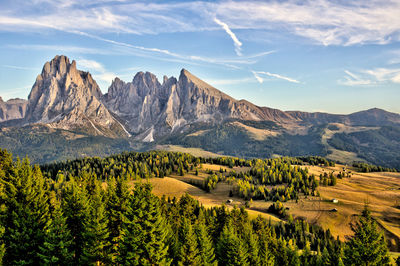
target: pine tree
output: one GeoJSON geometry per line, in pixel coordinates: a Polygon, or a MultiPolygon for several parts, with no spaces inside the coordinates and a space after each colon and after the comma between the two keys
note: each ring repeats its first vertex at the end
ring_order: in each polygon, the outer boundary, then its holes
{"type": "Polygon", "coordinates": [[[0,182],[1,186],[0,201],[0,218],[0,223],[4,229],[1,243],[6,247],[3,259],[3,264],[7,265],[24,264],[39,264],[40,259],[39,254],[39,247],[44,244],[45,234],[50,222],[48,202],[48,186],[38,166],[32,169],[27,158],[21,163],[19,160],[13,164],[11,155],[0,149],[0,182]]]}
{"type": "Polygon", "coordinates": [[[389,265],[390,259],[386,242],[383,233],[378,230],[376,223],[372,217],[367,205],[366,205],[358,222],[354,225],[352,225],[352,231],[354,232],[354,236],[350,238],[345,247],[345,265],[389,265]]]}
{"type": "Polygon", "coordinates": [[[206,266],[211,265],[215,265],[216,264],[215,260],[215,256],[212,239],[211,239],[210,235],[207,231],[207,226],[206,228],[203,212],[204,211],[200,210],[198,221],[198,222],[195,226],[195,231],[197,238],[199,253],[200,253],[201,265],[205,265],[206,266]]]}
{"type": "Polygon", "coordinates": [[[324,247],[321,257],[322,266],[323,265],[331,265],[330,256],[330,255],[326,247],[324,247]]]}
{"type": "Polygon", "coordinates": [[[103,199],[103,192],[99,181],[95,180],[92,188],[92,193],[90,200],[90,216],[88,224],[89,238],[89,244],[85,251],[86,255],[94,262],[98,265],[103,264],[110,262],[109,257],[109,252],[110,252],[108,239],[109,235],[108,226],[108,221],[106,217],[105,206],[103,199]]]}
{"type": "Polygon", "coordinates": [[[260,262],[261,265],[273,265],[274,263],[274,257],[270,249],[270,245],[269,242],[265,236],[266,235],[260,235],[259,240],[259,253],[258,255],[260,262]]]}
{"type": "Polygon", "coordinates": [[[258,241],[257,237],[253,234],[252,229],[250,226],[250,224],[246,224],[245,226],[244,239],[245,244],[247,249],[248,259],[250,265],[258,265],[260,264],[259,251],[258,241]]]}
{"type": "Polygon", "coordinates": [[[135,186],[133,195],[130,197],[128,209],[123,221],[121,245],[121,254],[118,259],[120,264],[141,265],[168,265],[171,263],[167,258],[168,246],[166,246],[167,227],[165,218],[161,214],[160,203],[158,198],[151,193],[151,184],[137,184],[135,186]]]}
{"type": "MultiPolygon", "coordinates": [[[[258,255],[260,262],[261,265],[273,265],[274,263],[274,256],[272,253],[273,247],[270,225],[267,224],[267,221],[260,216],[257,217],[257,218],[252,221],[253,230],[254,232],[258,237],[258,249],[259,253],[258,255]]],[[[271,224],[271,220],[269,220],[269,224],[271,224]]]]}
{"type": "Polygon", "coordinates": [[[223,229],[217,244],[217,259],[219,264],[224,265],[249,265],[247,257],[247,253],[244,244],[233,229],[229,222],[223,229]]]}
{"type": "Polygon", "coordinates": [[[192,265],[202,265],[201,262],[200,264],[201,260],[199,253],[196,237],[195,233],[193,231],[191,223],[187,219],[183,218],[183,223],[180,229],[180,242],[181,244],[179,260],[178,265],[183,265],[187,266],[192,265]]]}
{"type": "Polygon", "coordinates": [[[72,265],[73,261],[73,254],[70,250],[72,245],[73,240],[69,230],[66,224],[66,219],[62,213],[61,208],[58,203],[53,212],[52,221],[47,231],[44,244],[40,247],[40,251],[39,255],[41,260],[39,265],[72,265]]]}
{"type": "Polygon", "coordinates": [[[88,227],[88,223],[90,216],[89,201],[85,190],[81,183],[77,183],[74,179],[71,179],[62,194],[62,210],[66,218],[66,222],[67,226],[70,231],[73,238],[71,249],[73,253],[75,265],[90,263],[90,258],[86,252],[85,252],[90,244],[90,232],[88,227]]]}
{"type": "Polygon", "coordinates": [[[286,242],[280,238],[277,241],[276,245],[275,258],[275,264],[278,265],[289,265],[289,260],[288,249],[286,246],[286,242]]]}
{"type": "Polygon", "coordinates": [[[116,259],[120,254],[120,244],[122,237],[122,229],[123,219],[124,215],[126,215],[128,207],[129,191],[126,181],[121,178],[116,179],[112,177],[107,184],[106,203],[106,214],[108,221],[108,228],[109,232],[108,241],[110,244],[110,249],[109,253],[112,264],[116,259]]]}

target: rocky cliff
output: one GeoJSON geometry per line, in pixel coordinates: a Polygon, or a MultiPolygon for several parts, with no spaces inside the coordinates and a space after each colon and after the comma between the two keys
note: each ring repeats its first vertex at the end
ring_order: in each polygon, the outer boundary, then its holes
{"type": "Polygon", "coordinates": [[[30,124],[37,124],[35,123],[47,124],[51,127],[72,130],[84,131],[95,135],[118,136],[125,134],[122,125],[118,122],[101,102],[102,94],[97,84],[93,79],[90,73],[77,70],[75,61],[70,62],[68,58],[64,56],[56,56],[53,60],[45,63],[41,74],[37,76],[36,80],[29,95],[27,109],[25,117],[25,123],[30,124]]]}
{"type": "Polygon", "coordinates": [[[0,96],[0,122],[8,121],[9,120],[20,119],[24,117],[25,117],[26,109],[27,105],[27,101],[22,99],[11,99],[5,102],[4,102],[2,98],[0,96]]]}
{"type": "Polygon", "coordinates": [[[103,96],[103,101],[107,108],[123,119],[131,132],[138,133],[143,133],[142,137],[147,140],[173,132],[178,129],[182,129],[191,124],[200,122],[213,123],[219,123],[227,119],[231,119],[254,120],[258,121],[269,120],[279,122],[289,122],[293,120],[292,117],[279,110],[267,108],[261,108],[243,100],[239,101],[220,91],[203,81],[183,68],[178,79],[171,77],[169,78],[165,76],[162,85],[154,75],[148,72],[145,73],[141,72],[137,73],[131,82],[126,83],[117,78],[112,82],[107,94],[103,96]]]}

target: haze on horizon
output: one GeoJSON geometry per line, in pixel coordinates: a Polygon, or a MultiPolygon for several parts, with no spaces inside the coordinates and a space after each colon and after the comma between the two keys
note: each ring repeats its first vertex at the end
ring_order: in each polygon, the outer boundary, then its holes
{"type": "Polygon", "coordinates": [[[0,57],[0,95],[5,99],[17,97],[27,98],[31,88],[44,63],[59,53],[77,61],[77,68],[91,72],[105,94],[115,76],[129,82],[138,71],[154,72],[161,81],[163,75],[178,77],[180,69],[184,68],[219,89],[237,99],[245,99],[258,105],[288,110],[319,111],[334,113],[349,113],[376,107],[390,111],[400,113],[400,21],[400,1],[329,1],[325,0],[300,2],[296,1],[117,1],[96,0],[89,3],[83,1],[39,0],[3,0],[0,6],[0,57]]]}

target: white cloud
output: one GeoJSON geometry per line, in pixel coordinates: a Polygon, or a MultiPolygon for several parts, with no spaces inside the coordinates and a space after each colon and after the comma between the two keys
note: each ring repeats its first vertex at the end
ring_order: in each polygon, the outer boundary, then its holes
{"type": "Polygon", "coordinates": [[[91,72],[94,78],[98,83],[100,87],[104,89],[108,87],[114,79],[114,78],[118,76],[116,73],[108,71],[103,65],[103,64],[94,60],[86,59],[77,59],[77,68],[80,69],[91,72]]]}
{"type": "Polygon", "coordinates": [[[259,83],[263,83],[264,80],[256,73],[258,72],[252,71],[251,71],[256,79],[259,83]]]}
{"type": "Polygon", "coordinates": [[[307,1],[288,1],[276,1],[267,3],[242,1],[238,2],[224,2],[219,4],[216,12],[218,16],[230,25],[231,29],[255,29],[278,30],[305,37],[323,45],[350,45],[368,43],[372,43],[383,44],[400,40],[400,20],[397,18],[400,13],[400,1],[364,1],[360,0],[350,1],[331,1],[327,0],[307,1]]]}
{"type": "Polygon", "coordinates": [[[89,70],[94,71],[92,70],[99,72],[105,72],[105,70],[104,66],[100,63],[96,61],[92,60],[84,59],[81,59],[77,60],[77,68],[84,68],[85,70],[89,70]]]}
{"type": "Polygon", "coordinates": [[[279,79],[280,79],[293,83],[301,83],[298,80],[285,76],[278,74],[262,71],[252,71],[256,78],[260,83],[263,83],[259,81],[263,79],[257,74],[263,74],[267,76],[272,77],[279,79]]]}
{"type": "Polygon", "coordinates": [[[8,65],[1,65],[1,67],[13,69],[22,70],[40,70],[39,68],[29,67],[20,66],[8,65]]]}
{"type": "Polygon", "coordinates": [[[356,74],[347,70],[344,71],[346,75],[344,76],[345,80],[339,80],[338,83],[343,85],[350,86],[375,85],[385,83],[400,83],[400,68],[395,69],[385,68],[376,68],[374,69],[366,70],[362,70],[356,74]]]}
{"type": "Polygon", "coordinates": [[[365,70],[364,72],[375,78],[378,82],[387,82],[400,83],[400,68],[396,69],[382,68],[374,68],[376,69],[369,70],[365,70]]]}
{"type": "Polygon", "coordinates": [[[112,72],[102,72],[104,73],[95,74],[93,75],[95,79],[95,80],[102,81],[104,83],[108,86],[110,85],[113,80],[114,80],[116,76],[117,78],[117,74],[116,74],[112,72]]]}
{"type": "Polygon", "coordinates": [[[351,86],[370,85],[374,84],[374,81],[366,77],[362,77],[359,75],[351,72],[347,70],[343,71],[348,75],[344,76],[345,80],[339,80],[338,83],[342,85],[351,86]]]}
{"type": "Polygon", "coordinates": [[[353,79],[356,80],[360,79],[358,78],[360,77],[355,74],[350,72],[351,71],[345,70],[344,72],[353,79]]]}
{"type": "Polygon", "coordinates": [[[223,22],[216,18],[214,18],[214,22],[215,22],[222,27],[229,36],[230,36],[234,43],[235,47],[235,51],[238,56],[240,56],[242,55],[241,50],[242,43],[240,42],[236,36],[231,30],[227,24],[223,22]]]}
{"type": "Polygon", "coordinates": [[[116,54],[116,52],[109,49],[102,49],[83,47],[76,46],[58,45],[49,45],[27,44],[20,44],[16,45],[14,44],[12,45],[6,45],[5,47],[14,49],[31,50],[36,50],[40,51],[47,50],[56,51],[64,53],[69,53],[90,54],[101,54],[103,55],[116,54]]]}
{"type": "Polygon", "coordinates": [[[151,34],[178,32],[191,32],[217,29],[215,23],[224,28],[234,42],[236,48],[240,53],[241,43],[232,31],[239,29],[273,30],[304,37],[311,40],[317,44],[328,45],[351,45],[369,43],[383,44],[400,41],[400,21],[397,16],[400,12],[400,1],[394,0],[383,1],[379,0],[366,1],[362,0],[344,1],[316,0],[300,1],[293,0],[260,2],[262,1],[180,2],[165,3],[161,2],[150,2],[110,1],[96,0],[87,2],[81,1],[63,1],[69,4],[63,4],[59,1],[22,1],[19,5],[17,0],[15,5],[4,5],[0,11],[0,30],[7,31],[28,30],[44,28],[71,31],[84,31],[92,33],[110,33],[151,34]]]}

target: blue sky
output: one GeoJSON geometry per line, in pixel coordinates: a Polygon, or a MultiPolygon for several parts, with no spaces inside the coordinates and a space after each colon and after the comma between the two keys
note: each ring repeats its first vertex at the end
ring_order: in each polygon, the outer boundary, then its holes
{"type": "Polygon", "coordinates": [[[129,82],[138,71],[154,72],[161,81],[164,75],[177,77],[183,67],[217,88],[237,99],[246,99],[258,105],[288,110],[321,111],[335,113],[349,113],[374,107],[400,113],[400,1],[369,0],[339,1],[318,0],[308,1],[134,1],[116,0],[70,1],[54,0],[0,0],[0,95],[5,99],[16,97],[27,98],[31,88],[44,63],[58,54],[63,54],[77,61],[78,68],[92,73],[104,93],[115,76],[129,82]]]}

